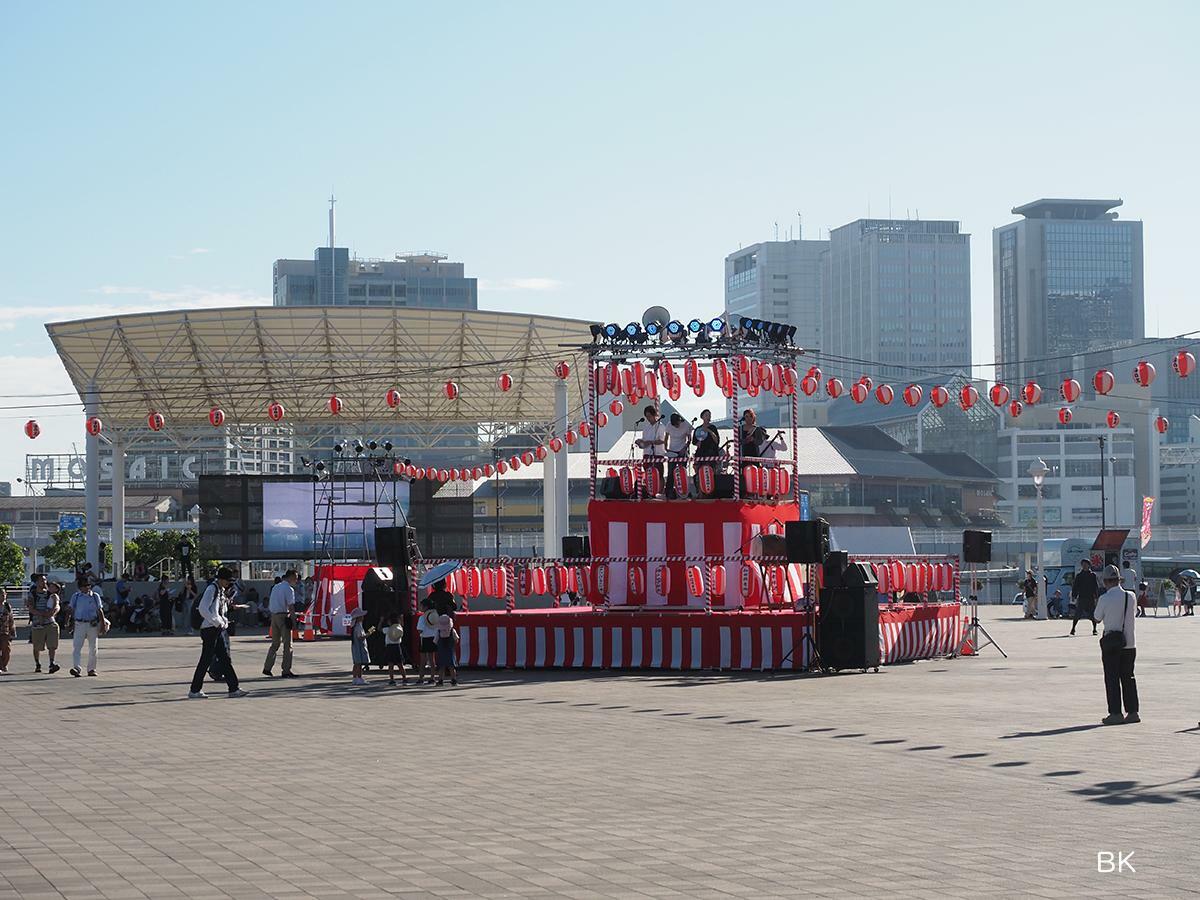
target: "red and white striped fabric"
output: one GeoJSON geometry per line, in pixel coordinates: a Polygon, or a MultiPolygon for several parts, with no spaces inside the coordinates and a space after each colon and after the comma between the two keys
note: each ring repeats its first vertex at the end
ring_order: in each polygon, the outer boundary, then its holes
{"type": "Polygon", "coordinates": [[[881,610],[879,627],[881,659],[884,664],[949,655],[956,652],[961,645],[964,633],[964,622],[959,604],[939,604],[933,605],[907,606],[896,610],[881,610]]]}
{"type": "Polygon", "coordinates": [[[315,575],[317,583],[312,607],[297,617],[297,632],[306,640],[314,639],[317,634],[348,635],[350,631],[349,614],[359,607],[363,579],[371,567],[365,564],[317,565],[315,575]]]}

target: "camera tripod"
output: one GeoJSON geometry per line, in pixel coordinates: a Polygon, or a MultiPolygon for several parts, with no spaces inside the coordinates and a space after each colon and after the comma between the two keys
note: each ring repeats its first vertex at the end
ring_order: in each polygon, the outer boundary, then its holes
{"type": "Polygon", "coordinates": [[[971,617],[964,634],[963,641],[960,645],[958,655],[962,655],[963,648],[969,641],[975,654],[979,654],[982,649],[989,645],[994,646],[1004,658],[1008,658],[1007,654],[1001,646],[979,621],[978,616],[978,597],[976,593],[977,584],[974,565],[972,565],[970,574],[971,580],[971,591],[968,597],[971,608],[971,617]],[[980,634],[985,640],[981,643],[980,634]]]}

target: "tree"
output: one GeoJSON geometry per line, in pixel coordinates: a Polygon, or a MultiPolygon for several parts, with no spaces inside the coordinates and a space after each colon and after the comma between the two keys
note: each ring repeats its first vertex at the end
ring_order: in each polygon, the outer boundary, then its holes
{"type": "MultiPolygon", "coordinates": [[[[50,544],[42,548],[41,553],[48,566],[54,569],[72,570],[87,558],[85,531],[81,528],[55,531],[50,537],[50,544]]],[[[112,560],[112,548],[106,544],[104,553],[105,559],[105,569],[111,572],[112,560]]]]}
{"type": "Polygon", "coordinates": [[[193,563],[198,573],[202,572],[208,561],[203,558],[200,549],[199,535],[195,530],[181,531],[160,531],[148,529],[142,531],[131,541],[127,541],[126,546],[134,545],[134,553],[127,552],[127,560],[131,562],[139,560],[149,566],[154,566],[165,558],[171,560],[173,567],[177,567],[179,557],[178,548],[181,541],[185,541],[191,545],[193,563]]]}
{"type": "Polygon", "coordinates": [[[18,584],[24,581],[25,569],[23,548],[11,539],[11,527],[5,524],[0,526],[0,584],[18,584]]]}

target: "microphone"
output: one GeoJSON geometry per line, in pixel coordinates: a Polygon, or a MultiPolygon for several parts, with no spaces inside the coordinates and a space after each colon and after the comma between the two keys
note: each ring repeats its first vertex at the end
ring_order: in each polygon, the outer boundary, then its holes
{"type": "Polygon", "coordinates": [[[644,423],[645,421],[645,417],[641,417],[643,418],[640,418],[634,423],[635,427],[644,423]]]}

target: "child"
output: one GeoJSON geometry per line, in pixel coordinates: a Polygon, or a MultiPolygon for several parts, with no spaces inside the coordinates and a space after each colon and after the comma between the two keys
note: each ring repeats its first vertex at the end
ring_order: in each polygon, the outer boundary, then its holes
{"type": "Polygon", "coordinates": [[[438,616],[437,633],[437,667],[438,671],[437,686],[443,686],[443,675],[449,675],[452,685],[457,685],[456,660],[456,654],[458,635],[454,627],[454,620],[451,615],[444,613],[438,616]]]}
{"type": "Polygon", "coordinates": [[[388,664],[389,685],[395,685],[394,669],[399,666],[402,683],[406,685],[407,681],[404,662],[403,644],[404,632],[400,614],[395,612],[388,618],[388,622],[384,630],[385,643],[384,652],[384,661],[388,664]]]}
{"type": "Polygon", "coordinates": [[[366,640],[366,632],[363,625],[363,619],[366,614],[366,610],[360,607],[351,613],[352,629],[352,637],[353,685],[365,685],[366,683],[363,677],[363,667],[369,664],[369,657],[366,640]]]}
{"type": "Polygon", "coordinates": [[[421,604],[421,613],[418,619],[418,630],[420,638],[419,677],[418,684],[425,683],[427,669],[429,673],[429,681],[432,682],[436,672],[435,657],[437,645],[437,613],[434,609],[432,600],[427,597],[421,604]]]}

